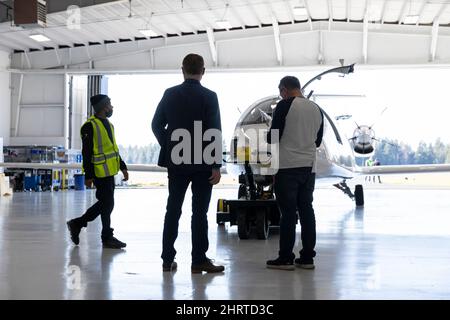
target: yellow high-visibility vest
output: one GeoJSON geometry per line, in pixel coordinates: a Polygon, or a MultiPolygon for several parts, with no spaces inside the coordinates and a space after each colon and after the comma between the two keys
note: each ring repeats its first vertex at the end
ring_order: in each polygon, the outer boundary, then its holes
{"type": "Polygon", "coordinates": [[[120,159],[118,146],[116,145],[114,129],[113,125],[110,123],[112,133],[113,141],[109,138],[108,133],[102,122],[94,116],[92,116],[86,121],[91,123],[93,128],[93,153],[91,161],[94,166],[94,173],[97,178],[102,178],[116,175],[119,171],[120,167],[120,159]]]}

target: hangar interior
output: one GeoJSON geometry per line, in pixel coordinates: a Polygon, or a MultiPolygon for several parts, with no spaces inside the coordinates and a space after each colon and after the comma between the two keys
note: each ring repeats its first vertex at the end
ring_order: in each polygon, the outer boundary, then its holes
{"type": "MultiPolygon", "coordinates": [[[[357,68],[371,70],[424,67],[447,69],[450,64],[450,1],[442,0],[181,0],[82,1],[60,0],[31,0],[37,7],[21,21],[16,20],[23,1],[0,0],[0,136],[4,146],[58,146],[67,150],[80,148],[79,128],[89,115],[88,96],[106,91],[103,75],[130,74],[179,74],[181,61],[186,54],[194,52],[204,56],[208,72],[322,70],[345,63],[355,63],[357,68]]],[[[164,212],[165,189],[118,190],[114,221],[129,243],[127,250],[118,254],[103,250],[96,240],[97,224],[87,231],[79,248],[71,244],[64,222],[94,201],[94,193],[18,193],[8,197],[0,197],[0,299],[331,299],[448,299],[450,257],[445,246],[450,237],[445,209],[448,190],[387,190],[375,187],[368,192],[374,199],[371,207],[357,211],[349,201],[327,196],[329,189],[319,189],[316,194],[318,230],[318,249],[317,270],[285,273],[265,269],[264,262],[277,252],[277,234],[267,240],[239,241],[234,229],[219,229],[210,215],[211,253],[228,268],[222,276],[190,276],[188,272],[189,248],[181,243],[189,243],[189,203],[185,203],[182,227],[178,241],[180,270],[175,274],[160,274],[160,235],[164,212]],[[81,266],[81,283],[75,290],[70,284],[71,266],[81,266]],[[132,223],[119,225],[133,213],[132,223]]],[[[226,194],[232,197],[236,189],[214,190],[213,200],[226,194]]],[[[210,213],[216,209],[212,200],[210,213]]]]}

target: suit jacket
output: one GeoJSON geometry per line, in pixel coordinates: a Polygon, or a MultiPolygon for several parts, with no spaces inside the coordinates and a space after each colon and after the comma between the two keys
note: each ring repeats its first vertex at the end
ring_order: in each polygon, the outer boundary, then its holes
{"type": "MultiPolygon", "coordinates": [[[[220,168],[222,160],[222,142],[220,112],[216,93],[202,86],[198,80],[188,79],[181,84],[167,89],[158,105],[152,121],[152,129],[161,147],[158,161],[158,165],[169,169],[183,172],[202,171],[210,170],[213,168],[220,168]],[[217,145],[221,147],[216,152],[220,153],[220,161],[217,161],[213,164],[207,164],[201,156],[201,163],[198,162],[199,152],[199,148],[195,149],[195,145],[201,146],[202,155],[207,145],[211,143],[210,141],[203,141],[203,135],[207,129],[218,129],[220,135],[217,145]],[[190,146],[190,160],[180,164],[174,163],[171,154],[175,146],[180,143],[180,140],[172,141],[172,135],[176,129],[183,129],[187,131],[191,137],[190,146]],[[194,124],[196,121],[201,124],[201,135],[195,133],[194,124]]],[[[185,155],[182,151],[179,155],[185,155]]],[[[178,145],[176,150],[180,150],[178,145]]]]}

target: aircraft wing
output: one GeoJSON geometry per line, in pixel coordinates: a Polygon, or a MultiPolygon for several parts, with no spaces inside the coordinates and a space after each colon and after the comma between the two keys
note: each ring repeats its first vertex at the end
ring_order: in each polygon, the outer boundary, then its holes
{"type": "Polygon", "coordinates": [[[389,165],[379,166],[357,167],[355,172],[360,174],[371,175],[399,174],[415,174],[422,173],[445,172],[450,172],[450,164],[420,164],[416,165],[389,165]]]}

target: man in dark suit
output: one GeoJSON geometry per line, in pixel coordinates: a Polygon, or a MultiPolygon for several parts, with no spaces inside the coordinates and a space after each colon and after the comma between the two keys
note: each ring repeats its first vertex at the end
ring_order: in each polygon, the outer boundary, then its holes
{"type": "Polygon", "coordinates": [[[209,246],[207,213],[210,201],[212,186],[218,183],[221,177],[220,170],[222,159],[222,142],[220,116],[220,112],[216,93],[202,86],[200,82],[205,71],[203,58],[196,54],[189,54],[183,59],[182,68],[184,82],[166,90],[157,108],[152,123],[152,129],[161,147],[158,165],[168,169],[169,187],[169,195],[167,203],[163,234],[163,248],[161,257],[163,261],[163,271],[174,271],[177,267],[175,260],[176,251],[174,245],[177,236],[179,220],[186,191],[190,183],[192,191],[192,209],[193,213],[191,222],[192,242],[192,262],[191,269],[192,273],[200,273],[204,271],[209,273],[225,271],[223,266],[215,265],[206,255],[209,246]]]}

